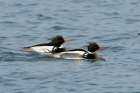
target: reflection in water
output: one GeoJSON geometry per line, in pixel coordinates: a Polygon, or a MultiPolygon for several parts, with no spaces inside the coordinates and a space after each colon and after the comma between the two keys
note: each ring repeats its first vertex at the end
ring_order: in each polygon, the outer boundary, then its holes
{"type": "Polygon", "coordinates": [[[74,60],[76,64],[81,65],[83,65],[83,60],[77,59],[79,60],[74,60]]]}

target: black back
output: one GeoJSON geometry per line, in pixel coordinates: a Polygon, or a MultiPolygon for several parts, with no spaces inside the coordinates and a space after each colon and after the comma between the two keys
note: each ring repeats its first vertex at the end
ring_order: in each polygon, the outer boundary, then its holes
{"type": "Polygon", "coordinates": [[[65,42],[63,37],[61,36],[57,36],[53,38],[52,38],[50,42],[48,43],[38,44],[31,47],[40,46],[53,46],[60,47],[62,43],[63,44],[65,42]]]}
{"type": "Polygon", "coordinates": [[[86,50],[82,49],[73,49],[71,50],[67,50],[70,51],[85,51],[86,53],[86,50]]]}
{"type": "Polygon", "coordinates": [[[57,48],[54,50],[52,50],[52,53],[57,53],[64,52],[64,49],[62,48],[57,48]]]}

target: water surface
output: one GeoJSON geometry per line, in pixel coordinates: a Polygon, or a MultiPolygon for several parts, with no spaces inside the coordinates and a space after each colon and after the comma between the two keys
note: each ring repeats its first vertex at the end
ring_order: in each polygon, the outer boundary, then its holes
{"type": "Polygon", "coordinates": [[[140,84],[139,80],[140,74],[140,57],[139,59],[140,53],[140,36],[137,34],[140,33],[140,11],[139,13],[140,1],[138,0],[88,0],[90,1],[82,0],[29,0],[0,0],[0,93],[140,93],[140,84]],[[63,45],[69,49],[78,48],[82,48],[86,50],[86,45],[89,45],[84,41],[93,42],[97,42],[101,46],[108,46],[108,49],[104,51],[98,51],[99,55],[107,61],[100,61],[92,62],[85,60],[71,60],[57,59],[49,57],[35,53],[26,53],[19,50],[23,47],[30,46],[36,44],[48,42],[50,41],[47,39],[57,35],[62,35],[66,39],[74,39],[74,41],[70,43],[63,45]]]}

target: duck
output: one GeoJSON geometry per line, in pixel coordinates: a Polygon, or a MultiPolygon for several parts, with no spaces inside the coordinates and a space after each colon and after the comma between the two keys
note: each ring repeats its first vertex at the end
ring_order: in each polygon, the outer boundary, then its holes
{"type": "Polygon", "coordinates": [[[71,59],[100,59],[100,57],[97,52],[96,54],[97,49],[98,50],[104,50],[108,48],[106,47],[98,47],[100,46],[96,43],[95,42],[91,43],[87,46],[88,50],[89,51],[87,51],[83,49],[75,49],[69,50],[62,52],[50,55],[51,56],[56,58],[71,59]]]}
{"type": "Polygon", "coordinates": [[[49,53],[47,54],[52,53],[54,53],[52,54],[57,53],[63,52],[67,50],[65,47],[61,46],[62,44],[67,43],[73,41],[71,40],[64,40],[63,36],[59,35],[54,37],[53,37],[49,43],[37,44],[32,46],[26,47],[23,48],[22,51],[27,52],[34,52],[43,53],[41,54],[46,53],[44,54],[49,53]]]}

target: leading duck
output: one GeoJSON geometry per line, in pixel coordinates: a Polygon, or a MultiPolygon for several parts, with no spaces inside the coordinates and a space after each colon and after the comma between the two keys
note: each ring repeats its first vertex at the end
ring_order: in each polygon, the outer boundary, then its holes
{"type": "Polygon", "coordinates": [[[90,43],[88,46],[88,51],[87,51],[83,49],[76,49],[70,50],[63,52],[50,55],[53,57],[67,59],[100,59],[100,56],[94,51],[100,50],[104,50],[108,47],[98,47],[100,46],[96,43],[90,43]]]}

